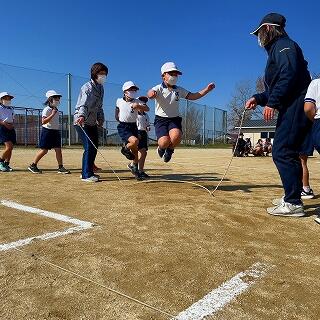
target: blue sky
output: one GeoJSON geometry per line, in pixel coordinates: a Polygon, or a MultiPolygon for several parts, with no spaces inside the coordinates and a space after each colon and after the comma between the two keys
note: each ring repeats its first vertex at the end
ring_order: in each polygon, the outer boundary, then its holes
{"type": "MultiPolygon", "coordinates": [[[[214,1],[207,0],[189,1],[168,0],[156,1],[104,1],[62,0],[48,1],[42,0],[18,1],[12,0],[1,3],[2,24],[1,28],[2,41],[0,59],[1,63],[28,67],[84,76],[88,76],[91,64],[99,60],[109,66],[108,82],[121,83],[127,80],[134,80],[143,88],[147,89],[160,82],[160,66],[167,61],[175,61],[184,73],[178,83],[191,91],[199,90],[212,81],[216,84],[216,88],[211,94],[199,101],[208,105],[225,108],[237,82],[244,80],[254,80],[263,73],[266,57],[264,50],[258,47],[256,38],[248,34],[254,29],[265,14],[271,12],[279,12],[287,17],[287,31],[292,38],[300,44],[309,63],[309,70],[320,73],[320,55],[318,14],[320,10],[320,2],[315,0],[295,1],[238,1],[234,0],[214,1]]],[[[28,87],[28,80],[22,79],[24,86],[28,87]]],[[[6,89],[0,78],[1,91],[6,89]]]]}

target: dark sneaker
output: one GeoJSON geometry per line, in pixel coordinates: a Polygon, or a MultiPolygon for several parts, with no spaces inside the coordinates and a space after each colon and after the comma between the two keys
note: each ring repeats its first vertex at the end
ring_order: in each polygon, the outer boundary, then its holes
{"type": "Polygon", "coordinates": [[[9,163],[5,162],[4,163],[5,166],[8,170],[8,172],[12,172],[13,170],[9,165],[9,163]]]}
{"type": "Polygon", "coordinates": [[[63,167],[58,168],[58,171],[57,172],[61,174],[70,174],[71,172],[62,166],[63,167]]]}
{"type": "Polygon", "coordinates": [[[165,151],[163,158],[166,163],[170,161],[172,157],[172,155],[174,152],[174,150],[172,149],[167,148],[165,151]]]}
{"type": "Polygon", "coordinates": [[[133,166],[130,162],[127,166],[127,167],[134,176],[135,173],[135,169],[134,164],[133,166]]]}
{"type": "Polygon", "coordinates": [[[140,176],[144,179],[150,179],[150,176],[143,171],[140,171],[140,176]]]}
{"type": "Polygon", "coordinates": [[[158,145],[157,152],[158,155],[161,159],[165,153],[166,150],[165,149],[161,149],[158,145]]]}
{"type": "Polygon", "coordinates": [[[301,199],[305,200],[306,199],[310,199],[314,198],[315,195],[314,194],[312,189],[311,188],[309,192],[308,192],[304,190],[301,192],[301,199]]]}
{"type": "Polygon", "coordinates": [[[0,162],[0,171],[5,172],[9,172],[8,168],[7,167],[4,163],[5,162],[0,162]]]}
{"type": "Polygon", "coordinates": [[[144,180],[144,179],[139,171],[137,170],[134,175],[135,175],[136,180],[140,181],[144,180]]]}
{"type": "Polygon", "coordinates": [[[37,165],[33,164],[31,164],[28,168],[28,170],[32,172],[33,173],[37,174],[41,174],[43,172],[39,169],[38,169],[37,165]]]}
{"type": "Polygon", "coordinates": [[[135,156],[133,154],[127,147],[123,146],[121,149],[121,153],[129,160],[134,160],[135,156]]]}

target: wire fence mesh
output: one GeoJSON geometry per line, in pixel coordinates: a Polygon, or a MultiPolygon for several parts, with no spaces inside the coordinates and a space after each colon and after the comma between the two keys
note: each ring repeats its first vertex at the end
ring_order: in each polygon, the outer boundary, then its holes
{"type": "MultiPolygon", "coordinates": [[[[72,75],[69,73],[59,73],[9,65],[0,63],[0,91],[7,91],[15,96],[13,102],[16,115],[15,118],[15,127],[17,135],[17,143],[25,145],[38,145],[41,129],[41,114],[45,97],[45,92],[53,88],[62,95],[60,107],[60,118],[62,142],[63,145],[79,144],[79,138],[73,126],[73,113],[81,86],[89,80],[89,78],[72,75]]],[[[204,105],[186,100],[180,100],[180,111],[182,119],[183,129],[183,139],[182,144],[189,145],[209,145],[215,143],[222,143],[226,142],[227,127],[227,112],[221,109],[204,105]]],[[[115,103],[117,98],[122,96],[122,84],[105,83],[104,109],[106,121],[103,127],[100,131],[100,144],[105,145],[117,145],[121,144],[121,140],[117,132],[117,122],[114,117],[115,103]]],[[[156,139],[153,125],[151,125],[151,130],[149,134],[151,144],[156,143],[156,139]]],[[[149,115],[152,123],[154,117],[154,112],[153,101],[149,101],[150,110],[149,115]]]]}

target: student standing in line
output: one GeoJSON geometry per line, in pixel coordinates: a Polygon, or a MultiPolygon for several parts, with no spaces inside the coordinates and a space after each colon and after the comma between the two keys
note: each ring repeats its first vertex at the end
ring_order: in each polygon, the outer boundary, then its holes
{"type": "Polygon", "coordinates": [[[41,150],[37,154],[32,164],[28,168],[29,171],[36,174],[40,174],[43,172],[37,167],[38,163],[52,148],[55,150],[58,167],[57,172],[61,174],[68,174],[71,172],[63,167],[63,162],[61,146],[61,139],[59,119],[59,113],[58,108],[62,95],[53,90],[49,90],[46,94],[47,99],[44,103],[45,107],[42,112],[42,127],[40,139],[39,146],[41,150]]]}
{"type": "Polygon", "coordinates": [[[0,171],[5,172],[10,172],[14,170],[9,166],[11,158],[14,144],[16,144],[16,133],[14,127],[14,111],[11,105],[11,102],[14,97],[7,92],[1,92],[0,95],[0,143],[3,143],[5,147],[0,159],[0,171]]]}

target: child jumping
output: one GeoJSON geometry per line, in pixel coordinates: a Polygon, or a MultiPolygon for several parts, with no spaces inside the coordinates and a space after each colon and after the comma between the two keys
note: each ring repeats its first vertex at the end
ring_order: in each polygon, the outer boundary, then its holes
{"type": "Polygon", "coordinates": [[[132,172],[138,180],[144,179],[139,171],[138,165],[138,161],[139,137],[137,123],[138,112],[142,113],[143,112],[149,111],[149,107],[142,101],[137,99],[137,94],[139,87],[135,85],[132,81],[126,81],[122,87],[123,91],[123,97],[118,99],[116,103],[115,118],[119,123],[117,127],[119,135],[124,143],[124,145],[121,150],[121,153],[128,159],[133,161],[132,172]]]}
{"type": "Polygon", "coordinates": [[[29,171],[36,174],[41,174],[42,172],[37,166],[39,161],[48,153],[48,150],[54,149],[56,154],[56,158],[58,163],[58,168],[57,172],[63,174],[68,174],[71,172],[63,167],[63,163],[61,147],[61,136],[59,128],[59,116],[58,107],[60,103],[60,99],[62,95],[53,90],[49,90],[46,94],[47,99],[44,104],[45,106],[42,113],[42,128],[39,146],[41,149],[36,156],[32,164],[28,168],[29,171]]]}
{"type": "Polygon", "coordinates": [[[181,98],[189,100],[195,100],[199,99],[207,94],[216,87],[213,83],[208,84],[204,89],[196,93],[192,93],[181,87],[176,85],[178,78],[182,73],[177,67],[174,62],[166,62],[161,68],[161,75],[163,82],[149,90],[148,97],[156,100],[155,115],[154,126],[155,124],[155,130],[158,142],[158,147],[157,152],[160,158],[163,158],[164,162],[169,162],[174,152],[174,148],[181,142],[182,136],[182,119],[179,113],[179,101],[181,98]]]}
{"type": "Polygon", "coordinates": [[[0,159],[0,171],[5,172],[9,172],[14,171],[9,165],[12,154],[13,147],[16,142],[16,135],[14,127],[14,111],[11,105],[11,101],[14,97],[7,92],[1,92],[0,95],[0,143],[5,145],[5,148],[0,159]]]}

